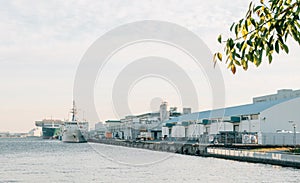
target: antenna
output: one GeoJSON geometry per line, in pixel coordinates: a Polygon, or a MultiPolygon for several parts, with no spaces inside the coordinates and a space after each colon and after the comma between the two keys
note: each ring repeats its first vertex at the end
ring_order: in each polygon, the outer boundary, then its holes
{"type": "Polygon", "coordinates": [[[73,99],[73,106],[71,110],[72,116],[72,121],[76,121],[75,117],[77,110],[76,109],[75,102],[73,99]]]}

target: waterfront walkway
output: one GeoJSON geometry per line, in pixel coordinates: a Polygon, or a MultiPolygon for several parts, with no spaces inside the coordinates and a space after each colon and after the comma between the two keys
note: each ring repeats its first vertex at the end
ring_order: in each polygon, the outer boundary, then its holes
{"type": "Polygon", "coordinates": [[[261,163],[277,165],[283,166],[287,166],[291,167],[300,168],[300,155],[296,155],[288,153],[278,152],[262,152],[249,150],[241,149],[232,149],[216,147],[208,147],[206,153],[207,151],[208,156],[220,158],[236,160],[250,162],[261,163]]]}

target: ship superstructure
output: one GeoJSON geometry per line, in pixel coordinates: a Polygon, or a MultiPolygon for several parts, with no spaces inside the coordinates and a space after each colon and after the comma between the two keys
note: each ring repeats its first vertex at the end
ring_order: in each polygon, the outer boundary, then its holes
{"type": "Polygon", "coordinates": [[[73,106],[71,110],[71,114],[72,114],[71,120],[67,121],[65,121],[63,125],[62,140],[64,142],[69,142],[78,143],[87,142],[88,131],[89,123],[85,121],[79,121],[76,117],[77,111],[75,103],[75,101],[73,101],[73,106]]]}

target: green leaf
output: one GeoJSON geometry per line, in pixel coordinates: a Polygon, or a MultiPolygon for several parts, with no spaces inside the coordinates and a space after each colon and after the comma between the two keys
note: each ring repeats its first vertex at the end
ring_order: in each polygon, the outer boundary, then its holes
{"type": "Polygon", "coordinates": [[[229,45],[230,51],[234,46],[234,41],[230,38],[228,42],[228,47],[229,45]]]}
{"type": "Polygon", "coordinates": [[[252,63],[254,60],[254,52],[252,51],[250,51],[248,55],[249,55],[249,59],[252,63]]]}
{"type": "Polygon", "coordinates": [[[272,61],[272,55],[270,54],[268,55],[269,63],[270,65],[272,61]]]}
{"type": "Polygon", "coordinates": [[[262,5],[258,6],[254,8],[254,12],[255,12],[263,6],[260,6],[262,5]]]}
{"type": "Polygon", "coordinates": [[[289,32],[286,32],[284,37],[285,41],[287,41],[288,33],[289,32]]]}
{"type": "Polygon", "coordinates": [[[259,52],[259,54],[257,66],[259,66],[261,64],[263,55],[263,50],[262,48],[259,52]]]}
{"type": "Polygon", "coordinates": [[[231,57],[232,55],[232,60],[235,60],[235,57],[236,53],[234,52],[232,52],[231,57]]]}
{"type": "Polygon", "coordinates": [[[285,52],[288,54],[289,52],[288,46],[286,44],[282,44],[282,46],[285,52]]]}
{"type": "Polygon", "coordinates": [[[277,23],[276,25],[275,23],[275,28],[278,34],[281,35],[282,31],[281,30],[281,26],[280,28],[279,23],[277,23]]]}
{"type": "Polygon", "coordinates": [[[248,19],[246,19],[244,25],[245,29],[247,32],[248,34],[248,19]]]}
{"type": "Polygon", "coordinates": [[[246,54],[246,56],[247,60],[251,61],[250,55],[248,54],[246,54]]]}
{"type": "Polygon", "coordinates": [[[292,29],[291,31],[292,31],[293,38],[297,41],[300,46],[300,39],[299,32],[295,31],[297,30],[292,29]]]}
{"type": "Polygon", "coordinates": [[[250,2],[248,10],[249,9],[250,10],[252,6],[253,2],[250,2]]]}
{"type": "Polygon", "coordinates": [[[256,26],[256,23],[254,19],[252,17],[250,20],[253,26],[256,26]]]}
{"type": "Polygon", "coordinates": [[[281,45],[285,43],[284,42],[281,36],[278,35],[278,40],[281,45]]]}
{"type": "Polygon", "coordinates": [[[242,45],[239,41],[236,45],[236,46],[240,51],[242,46],[242,45]]]}
{"type": "Polygon", "coordinates": [[[274,51],[274,47],[272,43],[270,46],[270,51],[273,52],[274,51]]]}
{"type": "Polygon", "coordinates": [[[239,66],[241,66],[240,62],[238,60],[234,60],[234,63],[239,66]]]}
{"type": "Polygon", "coordinates": [[[219,35],[218,40],[219,44],[220,43],[222,42],[222,38],[221,35],[219,35]]]}
{"type": "Polygon", "coordinates": [[[279,52],[279,46],[278,39],[275,43],[275,50],[278,54],[279,52]]]}
{"type": "Polygon", "coordinates": [[[235,35],[238,36],[238,30],[239,24],[236,24],[235,29],[235,35]]]}
{"type": "Polygon", "coordinates": [[[267,57],[270,53],[270,48],[268,47],[266,47],[266,55],[267,57]]]}
{"type": "Polygon", "coordinates": [[[270,32],[275,28],[275,24],[272,22],[270,22],[269,32],[270,32]]]}
{"type": "Polygon", "coordinates": [[[242,60],[242,65],[244,70],[247,70],[248,68],[248,62],[244,60],[242,60]]]}
{"type": "Polygon", "coordinates": [[[243,40],[242,45],[241,51],[244,52],[247,47],[247,43],[244,41],[243,40]]]}
{"type": "Polygon", "coordinates": [[[233,23],[230,28],[230,30],[231,32],[233,28],[235,24],[235,23],[233,23]]]}
{"type": "Polygon", "coordinates": [[[254,55],[253,63],[257,66],[258,60],[256,55],[254,55]]]}
{"type": "Polygon", "coordinates": [[[245,54],[245,50],[243,50],[242,53],[241,58],[244,58],[245,54]]]}
{"type": "Polygon", "coordinates": [[[247,43],[249,46],[252,46],[252,44],[251,40],[248,40],[247,43]]]}
{"type": "MultiPolygon", "coordinates": [[[[238,20],[231,25],[230,30],[234,34],[232,37],[222,41],[222,37],[220,34],[217,39],[219,43],[224,44],[224,58],[228,67],[232,73],[236,73],[236,67],[241,66],[244,70],[248,70],[248,63],[252,62],[255,66],[259,66],[266,56],[266,62],[272,63],[273,58],[273,54],[275,51],[279,54],[281,50],[289,54],[289,48],[286,40],[292,38],[300,45],[300,24],[299,17],[300,13],[299,0],[270,0],[264,1],[262,0],[258,7],[251,2],[248,8],[245,18],[238,20]]],[[[222,60],[222,54],[217,52],[214,56],[215,61],[222,60]]]]}
{"type": "Polygon", "coordinates": [[[271,47],[273,40],[273,35],[272,35],[269,40],[267,44],[268,44],[269,47],[271,47]]]}

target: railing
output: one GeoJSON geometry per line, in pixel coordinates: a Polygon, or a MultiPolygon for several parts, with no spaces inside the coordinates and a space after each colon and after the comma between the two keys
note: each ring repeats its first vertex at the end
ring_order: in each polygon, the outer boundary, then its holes
{"type": "Polygon", "coordinates": [[[269,152],[258,152],[246,150],[237,150],[225,149],[213,147],[209,147],[207,148],[207,152],[208,154],[217,155],[231,157],[237,157],[241,159],[241,160],[247,158],[255,159],[260,160],[271,160],[280,161],[284,164],[285,163],[300,164],[300,155],[296,155],[287,153],[269,152]]]}

